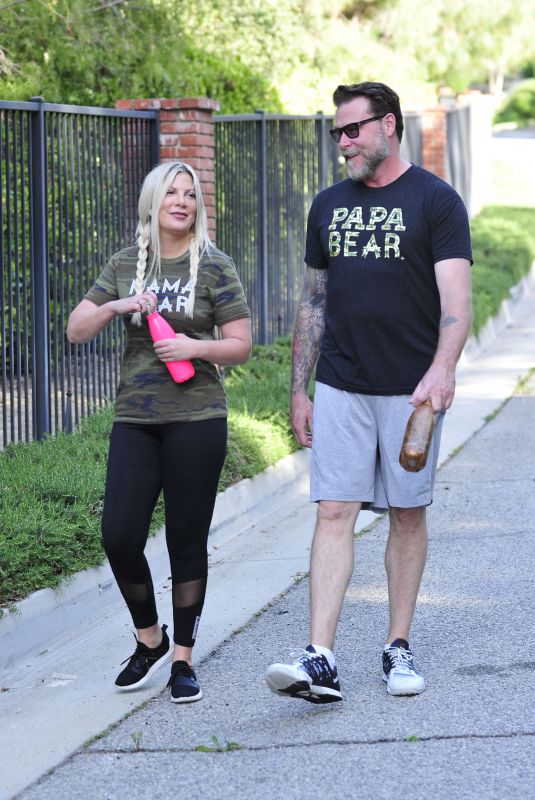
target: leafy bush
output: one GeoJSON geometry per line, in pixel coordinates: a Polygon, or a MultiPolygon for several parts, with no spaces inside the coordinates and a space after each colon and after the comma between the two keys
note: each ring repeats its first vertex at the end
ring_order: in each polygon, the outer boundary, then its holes
{"type": "Polygon", "coordinates": [[[509,206],[487,206],[471,223],[474,264],[472,273],[473,315],[472,331],[476,336],[488,319],[498,312],[501,302],[510,296],[510,288],[521,280],[529,271],[535,259],[535,209],[509,206]]]}
{"type": "Polygon", "coordinates": [[[512,122],[523,126],[535,121],[535,77],[522,82],[510,95],[506,100],[495,116],[495,123],[512,122]]]}
{"type": "MultiPolygon", "coordinates": [[[[281,103],[272,79],[272,70],[266,68],[277,56],[253,43],[261,40],[270,21],[275,26],[274,37],[283,50],[289,35],[283,28],[284,16],[275,6],[266,20],[252,14],[246,18],[254,57],[243,57],[243,44],[236,48],[234,37],[230,38],[230,23],[226,23],[227,36],[208,42],[189,21],[190,14],[183,4],[154,0],[144,4],[112,3],[99,6],[90,0],[56,0],[52,2],[27,0],[7,5],[3,11],[0,47],[0,77],[2,81],[2,100],[27,100],[36,95],[44,96],[47,102],[113,107],[117,99],[140,97],[175,97],[210,96],[219,101],[222,113],[239,113],[254,108],[281,109],[281,103]]],[[[211,15],[196,11],[212,28],[211,15]]]]}

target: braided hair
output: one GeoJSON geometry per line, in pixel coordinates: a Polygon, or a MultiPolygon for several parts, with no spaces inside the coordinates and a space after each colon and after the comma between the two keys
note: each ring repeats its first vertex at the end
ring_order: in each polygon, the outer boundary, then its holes
{"type": "MultiPolygon", "coordinates": [[[[192,167],[182,162],[163,163],[153,169],[145,178],[138,201],[138,223],[136,231],[136,240],[138,247],[138,258],[136,268],[135,288],[137,293],[142,293],[146,284],[146,275],[153,273],[159,276],[161,271],[159,224],[159,211],[167,192],[179,173],[187,173],[192,178],[197,207],[195,221],[191,231],[189,251],[190,269],[189,284],[191,288],[184,312],[189,319],[193,317],[199,263],[204,254],[209,254],[214,249],[208,233],[207,214],[198,177],[192,167]],[[149,246],[152,254],[149,266],[148,261],[149,246]]],[[[137,312],[132,317],[132,325],[141,326],[141,313],[137,312]]]]}

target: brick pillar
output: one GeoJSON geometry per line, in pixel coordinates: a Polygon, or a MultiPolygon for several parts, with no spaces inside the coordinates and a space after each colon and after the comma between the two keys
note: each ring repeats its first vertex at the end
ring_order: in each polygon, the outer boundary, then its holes
{"type": "Polygon", "coordinates": [[[160,162],[183,161],[190,165],[196,172],[200,180],[208,217],[209,234],[215,240],[216,224],[215,187],[215,143],[213,114],[219,110],[219,102],[208,98],[155,98],[143,99],[120,100],[115,103],[118,109],[139,110],[160,110],[160,162]]]}
{"type": "Polygon", "coordinates": [[[447,169],[447,143],[446,110],[443,106],[425,110],[422,114],[422,166],[426,169],[432,172],[441,178],[446,179],[447,169]]]}

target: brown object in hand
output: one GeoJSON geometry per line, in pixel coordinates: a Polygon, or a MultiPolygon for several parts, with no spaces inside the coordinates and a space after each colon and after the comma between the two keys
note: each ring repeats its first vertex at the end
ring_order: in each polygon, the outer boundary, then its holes
{"type": "Polygon", "coordinates": [[[435,418],[431,401],[430,398],[414,410],[409,418],[399,458],[400,465],[409,472],[417,472],[424,468],[426,464],[428,453],[434,430],[435,418]]]}

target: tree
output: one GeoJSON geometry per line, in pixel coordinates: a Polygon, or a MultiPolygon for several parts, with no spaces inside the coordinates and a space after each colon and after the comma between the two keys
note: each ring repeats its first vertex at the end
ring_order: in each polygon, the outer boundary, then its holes
{"type": "Polygon", "coordinates": [[[533,0],[435,0],[427,0],[424,13],[416,13],[413,0],[257,0],[161,0],[0,0],[1,23],[0,34],[2,97],[25,99],[37,93],[55,101],[110,105],[120,97],[210,95],[219,101],[224,112],[250,111],[259,108],[307,113],[332,108],[332,92],[337,84],[373,79],[392,84],[399,92],[405,107],[435,103],[437,88],[445,84],[460,92],[474,82],[487,81],[491,91],[500,94],[505,74],[535,60],[535,16],[532,12],[533,0]]]}
{"type": "Polygon", "coordinates": [[[2,96],[6,99],[27,99],[33,95],[42,95],[49,101],[95,105],[113,105],[117,98],[209,94],[219,100],[223,110],[230,112],[261,105],[281,107],[271,81],[270,72],[249,64],[231,48],[230,33],[225,46],[212,45],[197,34],[192,36],[189,16],[187,0],[177,3],[167,0],[141,0],[135,3],[125,0],[13,0],[0,7],[2,18],[0,38],[7,67],[2,72],[2,96]]]}
{"type": "Polygon", "coordinates": [[[462,0],[427,0],[424,14],[415,15],[413,0],[398,0],[390,9],[380,11],[374,19],[375,32],[384,46],[413,56],[420,64],[426,81],[436,87],[444,83],[461,92],[473,82],[486,81],[492,93],[500,97],[506,72],[519,68],[535,50],[535,20],[532,0],[471,0],[470,4],[462,0]]]}

